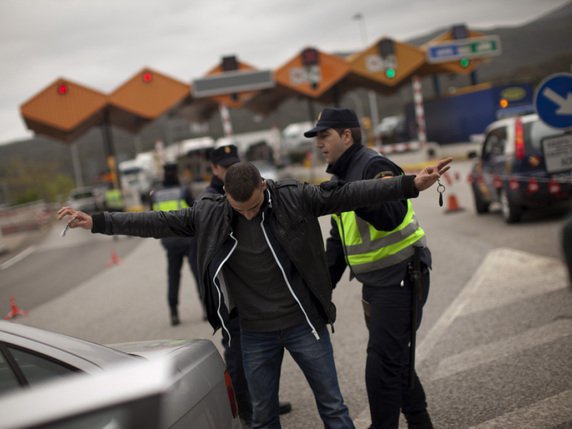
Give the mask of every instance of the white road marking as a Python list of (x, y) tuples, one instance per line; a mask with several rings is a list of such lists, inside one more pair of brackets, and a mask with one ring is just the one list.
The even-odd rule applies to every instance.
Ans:
[(33, 245), (27, 248), (18, 254), (6, 261), (1, 264), (0, 265), (0, 271), (5, 269), (19, 262), (24, 259), (35, 251), (36, 247), (37, 246)]
[(559, 425), (572, 421), (572, 390), (568, 390), (528, 406), (516, 410), (488, 421), (472, 427), (469, 429), (504, 429), (508, 428), (529, 429), (547, 429), (556, 427)]

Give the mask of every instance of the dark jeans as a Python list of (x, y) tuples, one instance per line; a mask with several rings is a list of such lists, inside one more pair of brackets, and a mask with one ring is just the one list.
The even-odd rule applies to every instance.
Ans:
[[(411, 302), (412, 284), (408, 275), (403, 284), (381, 285), (363, 285), (363, 300), (369, 303), (370, 315), (368, 326), (369, 332), (366, 366), (366, 383), (373, 429), (398, 429), (400, 409), (413, 422), (418, 415), (425, 416), (427, 406), (425, 393), (417, 375), (415, 373), (413, 388), (409, 389), (409, 349), (411, 322)], [(425, 267), (422, 279), (423, 287), (422, 299), (419, 303), (417, 317), (417, 329), (421, 323), (422, 309), (429, 293), (429, 272)]]
[(170, 307), (177, 307), (179, 303), (179, 294), (181, 274), (181, 269), (185, 258), (187, 258), (197, 287), (197, 292), (199, 291), (196, 249), (195, 241), (193, 238), (179, 237), (168, 238), (160, 240), (167, 252), (168, 272), (168, 302)]
[(321, 339), (316, 340), (307, 324), (301, 324), (283, 330), (267, 332), (254, 332), (242, 331), (243, 363), (253, 407), (252, 429), (280, 429), (279, 414), (279, 401), (278, 396), (281, 366), (285, 348), (289, 352), (304, 374), (313, 392), (320, 415), (326, 428), (337, 429), (354, 427), (340, 392), (329, 334), (326, 327), (317, 330)]

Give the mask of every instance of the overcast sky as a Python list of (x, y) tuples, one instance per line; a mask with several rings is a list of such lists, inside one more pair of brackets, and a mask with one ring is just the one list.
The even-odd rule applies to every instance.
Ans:
[[(236, 55), (238, 59), (259, 68), (274, 69), (279, 67), (307, 46), (314, 46), (325, 52), (363, 49), (365, 39), (369, 44), (385, 35), (401, 41), (436, 29), (464, 22), (471, 28), (520, 25), (564, 4), (571, 0), (0, 0), (0, 139), (0, 143), (31, 136), (19, 114), (20, 105), (59, 77), (64, 77), (108, 94), (146, 65), (186, 83), (202, 76), (226, 55)], [(351, 20), (358, 13), (362, 13), (363, 20)]]

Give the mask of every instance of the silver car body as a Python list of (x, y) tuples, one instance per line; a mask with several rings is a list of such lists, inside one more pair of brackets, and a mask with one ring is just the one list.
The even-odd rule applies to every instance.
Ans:
[[(0, 377), (8, 371), (6, 355), (8, 347), (29, 352), (77, 371), (93, 375), (100, 374), (121, 364), (166, 359), (177, 369), (171, 376), (170, 387), (166, 394), (163, 406), (166, 417), (166, 428), (179, 428), (198, 427), (207, 429), (230, 428), (240, 428), (240, 421), (230, 407), (235, 406), (233, 394), (229, 394), (225, 378), (225, 365), (216, 347), (209, 340), (162, 340), (117, 344), (108, 347), (83, 340), (11, 322), (0, 321), (0, 358)], [(0, 408), (4, 397), (0, 395)]]

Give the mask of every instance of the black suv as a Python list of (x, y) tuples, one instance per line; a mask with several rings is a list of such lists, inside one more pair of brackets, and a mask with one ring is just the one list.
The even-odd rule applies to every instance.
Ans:
[(480, 214), (488, 212), (491, 203), (500, 202), (503, 216), (507, 223), (519, 222), (525, 209), (545, 206), (570, 199), (572, 195), (572, 133), (552, 128), (544, 124), (535, 113), (524, 116), (502, 119), (493, 123), (487, 127), (481, 154), (468, 178), (473, 191), (476, 211)]

